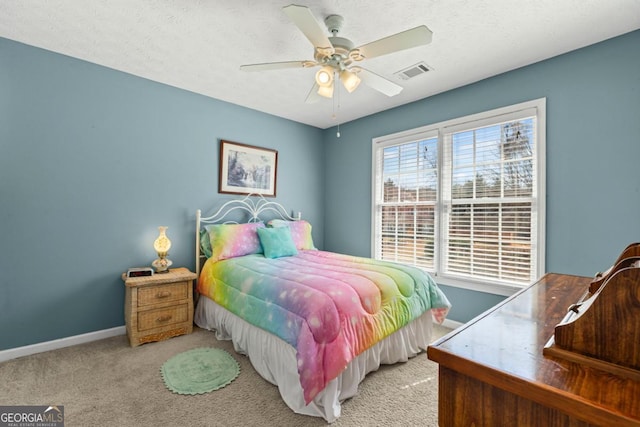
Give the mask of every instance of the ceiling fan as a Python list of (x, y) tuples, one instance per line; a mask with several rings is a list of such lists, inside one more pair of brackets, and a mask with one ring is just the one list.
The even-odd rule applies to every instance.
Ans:
[(348, 39), (337, 36), (342, 27), (344, 20), (340, 15), (329, 15), (324, 22), (331, 36), (327, 35), (308, 7), (293, 4), (283, 7), (284, 12), (314, 46), (314, 60), (290, 61), (243, 65), (239, 68), (244, 71), (260, 71), (293, 68), (302, 68), (321, 67), (316, 74), (314, 84), (305, 102), (313, 102), (319, 100), (318, 95), (332, 99), (334, 88), (334, 81), (337, 76), (348, 92), (352, 92), (357, 88), (361, 81), (370, 87), (388, 96), (393, 96), (401, 93), (401, 86), (356, 64), (364, 60), (431, 43), (432, 32), (423, 25), (357, 47)]

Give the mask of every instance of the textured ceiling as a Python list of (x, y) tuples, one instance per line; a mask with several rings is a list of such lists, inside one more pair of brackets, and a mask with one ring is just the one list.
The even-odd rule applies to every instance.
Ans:
[[(363, 66), (403, 86), (400, 95), (388, 97), (363, 85), (350, 95), (342, 89), (334, 100), (324, 99), (312, 105), (304, 102), (312, 86), (316, 69), (291, 69), (250, 73), (239, 71), (241, 64), (313, 59), (313, 46), (280, 9), (293, 1), (286, 0), (0, 0), (0, 36), (236, 104), (321, 128), (325, 128), (423, 98), (635, 30), (640, 28), (640, 0), (324, 0), (320, 1), (298, 0), (295, 4), (308, 6), (321, 24), (329, 14), (340, 14), (346, 19), (340, 36), (350, 39), (358, 46), (419, 25), (427, 25), (433, 33), (432, 44), (364, 61)], [(394, 73), (422, 61), (433, 70), (408, 81), (400, 80)]]

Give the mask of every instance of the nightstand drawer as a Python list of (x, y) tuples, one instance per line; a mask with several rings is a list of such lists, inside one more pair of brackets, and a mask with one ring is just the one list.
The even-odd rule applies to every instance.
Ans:
[(141, 307), (166, 302), (184, 299), (188, 299), (188, 286), (190, 286), (191, 282), (179, 282), (163, 285), (145, 287), (138, 289), (138, 307)]
[(138, 312), (138, 320), (137, 318), (138, 331), (142, 331), (188, 321), (189, 320), (188, 307), (187, 303), (181, 305), (159, 309), (147, 310)]

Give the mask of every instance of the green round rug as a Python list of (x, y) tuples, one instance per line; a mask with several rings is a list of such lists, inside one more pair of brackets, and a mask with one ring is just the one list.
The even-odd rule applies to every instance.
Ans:
[(167, 388), (173, 392), (178, 394), (191, 395), (207, 393), (221, 388), (229, 384), (239, 375), (240, 367), (236, 360), (227, 351), (217, 348), (196, 348), (176, 355), (167, 360), (161, 368), (161, 374)]

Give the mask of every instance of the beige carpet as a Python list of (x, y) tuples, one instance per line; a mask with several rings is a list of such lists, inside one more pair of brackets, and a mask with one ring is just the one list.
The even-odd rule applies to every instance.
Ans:
[[(214, 333), (195, 328), (195, 333), (131, 349), (125, 335), (12, 360), (0, 364), (0, 405), (64, 405), (65, 426), (327, 426), (326, 420), (295, 414), (283, 403), (276, 387), (259, 377), (246, 357), (235, 353), (230, 343), (215, 340)], [(369, 375), (360, 386), (359, 394), (343, 404), (341, 417), (331, 426), (437, 426), (437, 365), (423, 353), (406, 363), (383, 367)], [(165, 361), (179, 352), (202, 346), (209, 346), (225, 349), (240, 363), (241, 372), (237, 379), (226, 387), (208, 394), (191, 396), (173, 394), (166, 389), (160, 374), (160, 368)], [(448, 333), (448, 329), (437, 326), (434, 332), (434, 339)]]

